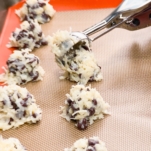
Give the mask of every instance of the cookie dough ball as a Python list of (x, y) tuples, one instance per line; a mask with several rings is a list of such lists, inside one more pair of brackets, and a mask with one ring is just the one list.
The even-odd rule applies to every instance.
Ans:
[(63, 150), (65, 151), (107, 151), (107, 148), (105, 147), (105, 143), (101, 141), (98, 137), (91, 137), (88, 139), (85, 138), (77, 140), (73, 145), (71, 148), (67, 148)]
[(33, 54), (29, 54), (27, 51), (29, 50), (25, 50), (26, 52), (22, 51), (24, 52), (18, 51), (14, 51), (14, 53), (10, 55), (9, 59), (7, 61), (7, 66), (6, 70), (4, 67), (5, 73), (1, 74), (0, 77), (0, 82), (4, 82), (6, 84), (13, 84), (22, 85), (27, 83), (31, 81), (34, 81), (43, 80), (43, 77), (45, 72), (41, 66), (40, 66), (39, 62), (39, 58)]
[(77, 86), (72, 86), (72, 88), (70, 90), (70, 94), (66, 94), (67, 98), (65, 102), (65, 106), (61, 107), (61, 116), (67, 120), (68, 121), (72, 121), (76, 122), (75, 126), (80, 130), (85, 130), (88, 126), (89, 125), (93, 124), (95, 120), (104, 118), (104, 114), (109, 114), (109, 110), (108, 112), (109, 107), (110, 107), (108, 103), (104, 102), (103, 99), (100, 94), (95, 88), (91, 88), (90, 86), (86, 87), (83, 85), (75, 85)]
[(17, 10), (16, 9), (16, 14), (19, 16), (21, 21), (26, 20), (33, 19), (37, 19), (38, 22), (42, 24), (49, 22), (54, 15), (56, 11), (54, 10), (52, 5), (49, 4), (49, 0), (26, 0), (26, 2), (21, 9)]
[(0, 134), (0, 151), (27, 151), (23, 145), (22, 147), (22, 145), (18, 139), (14, 138), (3, 139), (3, 138)]
[(86, 41), (82, 41), (78, 42), (80, 40), (74, 36), (71, 35), (70, 32), (66, 31), (59, 31), (52, 37), (51, 38), (50, 43), (51, 47), (51, 51), (55, 54), (55, 59), (59, 67), (64, 71), (64, 75), (59, 78), (62, 79), (69, 79), (70, 81), (74, 81), (79, 83), (82, 84), (87, 84), (88, 81), (100, 81), (104, 78), (103, 77), (101, 73), (101, 67), (98, 65), (93, 53), (91, 50), (89, 42), (85, 40)]
[(31, 20), (29, 21), (24, 21), (21, 25), (20, 24), (21, 28), (16, 28), (16, 29), (11, 35), (9, 39), (10, 39), (10, 41), (7, 45), (7, 47), (14, 47), (20, 49), (24, 49), (28, 48), (32, 50), (35, 48), (39, 48), (40, 46), (44, 46), (48, 44), (48, 41), (49, 37), (45, 37), (42, 31), (41, 27), (36, 20)]
[(11, 128), (15, 128), (26, 123), (33, 124), (31, 123), (36, 123), (41, 120), (42, 115), (41, 114), (42, 112), (38, 105), (37, 106), (36, 101), (33, 95), (28, 92), (26, 88), (22, 88), (16, 85), (12, 85), (8, 86), (0, 87), (0, 122), (0, 129), (4, 131), (9, 129)]

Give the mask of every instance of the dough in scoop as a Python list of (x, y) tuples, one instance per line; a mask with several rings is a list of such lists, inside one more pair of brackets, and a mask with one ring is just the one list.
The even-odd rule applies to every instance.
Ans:
[(53, 35), (54, 36), (50, 38), (51, 51), (55, 54), (55, 59), (59, 67), (64, 71), (64, 75), (59, 78), (64, 79), (69, 79), (70, 81), (74, 81), (81, 84), (87, 84), (88, 81), (101, 81), (103, 78), (100, 66), (98, 65), (93, 53), (91, 50), (89, 42), (86, 40), (85, 40), (78, 42), (80, 40), (76, 37), (71, 35), (71, 33), (67, 31), (59, 31)]

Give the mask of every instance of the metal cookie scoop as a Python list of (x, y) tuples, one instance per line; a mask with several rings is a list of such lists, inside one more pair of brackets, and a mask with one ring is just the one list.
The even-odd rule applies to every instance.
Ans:
[[(93, 26), (87, 29), (82, 32), (72, 32), (71, 34), (72, 36), (76, 36), (79, 40), (78, 42), (86, 39), (90, 42), (95, 40), (99, 38), (112, 30), (117, 27), (120, 28), (122, 28), (133, 31), (134, 30), (138, 30), (146, 27), (151, 26), (151, 0), (123, 0), (123, 2), (108, 16), (103, 20), (97, 24), (93, 25)], [(93, 38), (88, 37), (90, 36), (97, 33), (102, 30), (104, 31), (102, 32)]]

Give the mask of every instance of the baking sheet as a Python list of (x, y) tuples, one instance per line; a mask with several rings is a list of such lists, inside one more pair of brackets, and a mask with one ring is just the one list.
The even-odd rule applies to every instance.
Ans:
[[(12, 137), (18, 138), (25, 147), (30, 151), (61, 151), (65, 148), (71, 146), (76, 140), (84, 137), (99, 136), (102, 141), (106, 142), (106, 145), (109, 151), (151, 151), (151, 72), (151, 44), (150, 27), (142, 30), (132, 32), (121, 29), (116, 29), (94, 42), (92, 46), (93, 51), (98, 61), (98, 63), (102, 68), (102, 72), (105, 79), (101, 82), (92, 82), (92, 87), (96, 87), (106, 102), (108, 102), (111, 106), (112, 116), (107, 116), (102, 120), (98, 120), (85, 131), (79, 131), (74, 127), (74, 123), (70, 123), (59, 116), (59, 106), (64, 104), (66, 98), (65, 95), (75, 83), (66, 80), (62, 81), (59, 80), (59, 68), (54, 61), (54, 56), (50, 51), (50, 47), (48, 46), (35, 50), (33, 53), (39, 57), (42, 65), (46, 72), (43, 82), (30, 83), (26, 85), (27, 89), (34, 95), (43, 112), (43, 116), (42, 121), (34, 125), (24, 125), (17, 129), (12, 129), (4, 132), (0, 132), (5, 138)], [(68, 30), (71, 26), (73, 31), (81, 31), (90, 26), (98, 22), (111, 12), (113, 9), (99, 9), (97, 10), (74, 11), (68, 12), (58, 12), (50, 23), (42, 25), (43, 30), (46, 35), (51, 35), (59, 29), (62, 30)]]

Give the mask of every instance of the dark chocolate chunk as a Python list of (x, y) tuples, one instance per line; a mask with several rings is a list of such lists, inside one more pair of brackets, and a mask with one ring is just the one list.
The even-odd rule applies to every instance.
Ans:
[(89, 51), (89, 49), (86, 45), (82, 45), (81, 47), (86, 50)]
[(19, 108), (15, 102), (11, 101), (11, 105), (13, 106), (13, 109), (18, 110), (16, 109), (20, 109)]
[(39, 3), (41, 2), (38, 3), (40, 7), (43, 7), (47, 4), (45, 3), (41, 3), (43, 2)]
[(51, 18), (49, 15), (44, 12), (43, 11), (42, 18), (44, 18), (46, 21)]
[(94, 107), (90, 107), (92, 108), (88, 109), (89, 115), (90, 116), (94, 115), (95, 111), (95, 108)]
[(77, 128), (80, 130), (84, 130), (88, 127), (88, 123), (86, 119), (85, 118), (80, 120), (77, 122)]
[(78, 111), (79, 109), (79, 107), (77, 107), (75, 102), (74, 101), (71, 103), (71, 107), (74, 112)]
[(10, 73), (16, 74), (16, 70), (17, 71), (14, 67), (10, 67), (9, 70)]
[(24, 49), (29, 48), (29, 44), (24, 43), (23, 47)]
[(97, 100), (95, 99), (93, 99), (92, 102), (94, 105), (97, 105)]
[(68, 99), (67, 102), (70, 107), (72, 103), (72, 100), (70, 99)]
[(92, 148), (95, 144), (99, 144), (99, 142), (93, 139), (88, 139), (88, 146), (92, 146)]
[(32, 115), (35, 119), (37, 116), (34, 112)]
[(41, 43), (42, 46), (48, 45), (48, 42), (44, 40), (42, 40)]
[(37, 35), (40, 37), (42, 37), (42, 32), (41, 32)]
[(15, 120), (13, 118), (10, 118), (8, 125), (11, 125), (11, 121), (12, 122)]

